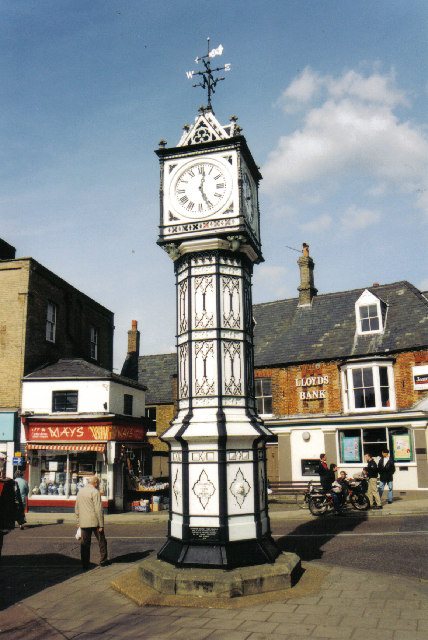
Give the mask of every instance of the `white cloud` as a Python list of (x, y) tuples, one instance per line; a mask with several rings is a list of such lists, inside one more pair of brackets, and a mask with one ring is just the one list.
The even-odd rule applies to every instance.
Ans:
[(397, 88), (393, 72), (383, 75), (375, 72), (366, 78), (355, 71), (350, 71), (337, 78), (320, 76), (306, 68), (299, 77), (293, 81), (278, 100), (284, 110), (288, 111), (298, 105), (305, 108), (301, 127), (290, 135), (280, 137), (275, 148), (270, 154), (262, 170), (264, 177), (264, 190), (272, 196), (282, 196), (286, 193), (300, 192), (318, 181), (317, 188), (325, 189), (327, 181), (330, 188), (339, 188), (342, 179), (366, 179), (366, 194), (377, 183), (390, 191), (414, 194), (414, 204), (428, 213), (428, 205), (426, 193), (428, 177), (428, 139), (425, 132), (410, 122), (401, 122), (394, 111), (395, 107), (408, 105), (404, 93)]
[(379, 211), (361, 208), (360, 208), (353, 205), (347, 208), (340, 220), (341, 230), (345, 233), (349, 233), (361, 230), (378, 223), (381, 219), (381, 215)]
[(312, 233), (316, 233), (325, 231), (330, 228), (333, 220), (332, 217), (326, 214), (322, 214), (313, 220), (307, 223), (300, 224), (300, 228), (304, 231), (311, 231)]
[(291, 113), (300, 109), (303, 105), (308, 103), (318, 93), (322, 80), (321, 78), (308, 67), (304, 69), (301, 75), (293, 80), (289, 86), (283, 93), (274, 105), (281, 107), (286, 113)]
[(287, 283), (287, 270), (282, 266), (276, 266), (263, 263), (257, 267), (254, 273), (253, 280), (254, 289), (263, 293), (263, 301), (267, 300), (291, 297), (290, 288)]

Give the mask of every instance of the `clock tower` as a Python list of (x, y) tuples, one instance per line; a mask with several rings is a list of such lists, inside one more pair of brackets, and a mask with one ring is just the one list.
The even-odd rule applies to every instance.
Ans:
[(233, 568), (274, 562), (280, 552), (271, 537), (267, 498), (266, 455), (265, 443), (270, 433), (256, 413), (253, 374), (253, 327), (251, 285), (253, 265), (262, 261), (259, 226), (258, 188), (261, 175), (234, 117), (223, 127), (214, 116), (209, 99), (207, 108), (201, 107), (192, 127), (187, 125), (177, 146), (168, 149), (163, 141), (156, 152), (160, 161), (160, 229), (158, 244), (167, 251), (174, 262), (177, 306), (178, 414), (162, 437), (169, 446), (170, 480), (171, 498), (168, 537), (157, 558), (179, 567)]

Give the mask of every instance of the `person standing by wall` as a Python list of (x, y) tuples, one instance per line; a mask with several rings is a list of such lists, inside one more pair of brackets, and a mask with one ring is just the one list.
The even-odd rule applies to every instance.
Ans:
[(77, 524), (81, 531), (81, 559), (83, 571), (89, 569), (90, 561), (90, 549), (92, 532), (98, 540), (100, 555), (100, 566), (106, 566), (110, 564), (107, 558), (107, 543), (104, 532), (104, 516), (102, 506), (101, 497), (98, 489), (99, 485), (99, 480), (98, 476), (93, 476), (88, 479), (88, 484), (77, 494), (75, 506), (75, 512), (77, 519)]
[(27, 497), (29, 492), (29, 488), (28, 484), (24, 478), (22, 471), (18, 470), (15, 475), (15, 481), (18, 487), (19, 492), (21, 497), (22, 505), (20, 508), (17, 508), (17, 514), (16, 519), (22, 531), (26, 522), (25, 515), (25, 510)]
[[(367, 466), (363, 470), (364, 475), (368, 478), (368, 485), (367, 496), (369, 500), (370, 507), (376, 509), (382, 509), (382, 506), (377, 485), (378, 470), (377, 465), (375, 461), (368, 452), (366, 455)], [(377, 504), (374, 507), (374, 501)]]
[(2, 471), (6, 461), (4, 454), (0, 453), (0, 560), (1, 562), (1, 557), (4, 535), (14, 528), (15, 524), (15, 483), (13, 479), (4, 477), (3, 478)]
[(395, 465), (389, 454), (389, 451), (386, 447), (382, 452), (382, 456), (379, 462), (378, 467), (380, 483), (379, 484), (379, 494), (381, 498), (386, 484), (388, 485), (388, 503), (391, 504), (393, 500), (393, 476), (395, 472)]

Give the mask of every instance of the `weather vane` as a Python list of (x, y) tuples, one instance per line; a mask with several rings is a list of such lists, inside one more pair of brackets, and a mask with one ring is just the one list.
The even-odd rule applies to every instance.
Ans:
[(204, 66), (204, 70), (195, 72), (196, 71), (187, 71), (186, 74), (188, 79), (192, 79), (196, 75), (202, 76), (201, 82), (191, 85), (195, 87), (199, 86), (207, 90), (207, 98), (208, 98), (206, 110), (212, 111), (211, 96), (215, 91), (215, 87), (218, 82), (225, 79), (224, 77), (214, 77), (213, 73), (224, 70), (229, 72), (231, 69), (231, 64), (227, 63), (222, 67), (211, 69), (211, 59), (218, 55), (222, 55), (223, 51), (223, 47), (221, 44), (216, 48), (210, 50), (210, 39), (208, 36), (207, 41), (208, 43), (207, 54), (200, 57), (196, 57), (194, 61), (198, 64), (201, 60)]

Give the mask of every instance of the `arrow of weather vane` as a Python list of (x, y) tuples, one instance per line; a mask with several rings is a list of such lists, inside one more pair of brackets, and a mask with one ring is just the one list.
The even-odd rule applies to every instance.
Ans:
[(198, 83), (191, 85), (195, 87), (199, 86), (207, 90), (207, 105), (206, 110), (212, 111), (211, 99), (211, 95), (215, 93), (215, 87), (219, 81), (224, 80), (224, 77), (214, 77), (214, 73), (222, 70), (227, 71), (231, 71), (231, 64), (227, 63), (222, 67), (211, 69), (211, 59), (223, 53), (223, 47), (221, 44), (216, 48), (210, 50), (210, 38), (207, 38), (208, 44), (207, 54), (194, 58), (197, 65), (201, 60), (204, 66), (204, 70), (200, 71), (187, 71), (186, 75), (188, 79), (192, 79), (196, 76), (201, 76), (202, 80)]

